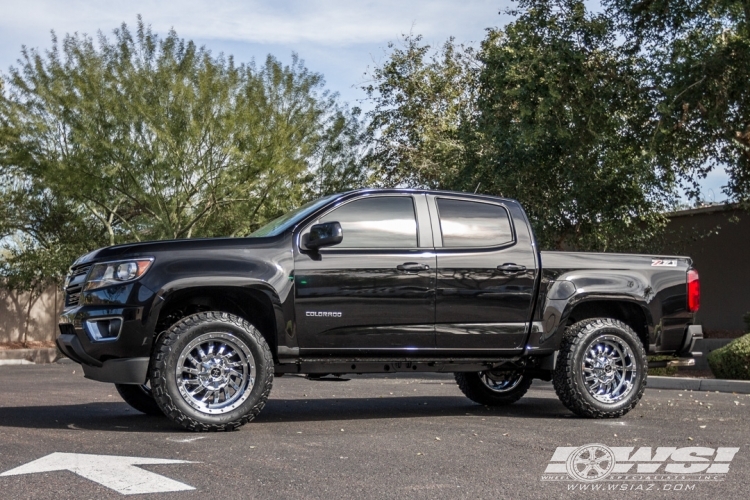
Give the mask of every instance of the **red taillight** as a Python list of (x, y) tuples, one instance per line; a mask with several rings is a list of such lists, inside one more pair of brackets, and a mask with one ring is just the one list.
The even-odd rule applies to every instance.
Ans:
[(694, 269), (690, 269), (687, 274), (687, 278), (688, 310), (691, 312), (697, 312), (700, 306), (700, 288), (699, 273)]

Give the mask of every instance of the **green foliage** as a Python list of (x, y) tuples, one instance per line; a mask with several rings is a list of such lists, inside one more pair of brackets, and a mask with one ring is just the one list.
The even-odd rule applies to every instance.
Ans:
[(375, 106), (369, 114), (368, 132), (372, 148), (366, 160), (379, 175), (381, 182), (388, 186), (399, 186), (449, 188), (465, 160), (465, 144), (462, 127), (472, 115), (475, 105), (475, 80), (478, 66), (473, 49), (457, 46), (451, 38), (436, 51), (422, 42), (421, 36), (407, 35), (402, 38), (400, 45), (392, 43), (388, 45), (390, 52), (385, 63), (372, 71), (370, 83), (362, 88)]
[(710, 171), (726, 168), (730, 178), (724, 192), (732, 199), (750, 203), (750, 91), (750, 3), (746, 0), (605, 0), (610, 16), (619, 20), (619, 28), (627, 40), (626, 47), (634, 53), (642, 53), (647, 62), (643, 67), (657, 126), (653, 136), (654, 150), (661, 168), (675, 171), (685, 181), (693, 197), (700, 197), (698, 182)]
[(21, 65), (4, 78), (0, 101), (0, 179), (4, 206), (0, 232), (7, 256), (2, 268), (8, 278), (26, 262), (44, 276), (61, 275), (73, 256), (104, 245), (140, 240), (247, 234), (269, 220), (317, 196), (363, 184), (367, 178), (359, 163), (363, 147), (358, 111), (340, 106), (337, 96), (325, 90), (322, 76), (309, 71), (295, 55), (287, 67), (270, 55), (262, 65), (237, 65), (231, 57), (216, 56), (171, 32), (164, 38), (157, 37), (140, 19), (135, 34), (123, 24), (111, 40), (100, 34), (97, 41), (81, 35), (66, 36), (61, 44), (54, 36), (51, 51), (22, 50)]
[(650, 147), (652, 130), (650, 102), (641, 86), (641, 59), (619, 47), (614, 23), (604, 15), (587, 13), (582, 0), (521, 0), (516, 20), (501, 30), (490, 29), (478, 52), (455, 45), (451, 39), (433, 55), (417, 36), (404, 37), (404, 48), (393, 48), (387, 61), (373, 72), (373, 83), (365, 88), (376, 106), (371, 115), (370, 132), (376, 142), (369, 159), (382, 171), (390, 184), (473, 191), (518, 199), (526, 209), (543, 248), (590, 250), (639, 250), (649, 247), (667, 222), (663, 214), (674, 201), (674, 173), (658, 168)]
[(627, 54), (617, 45), (615, 27), (605, 15), (588, 13), (582, 0), (567, 0), (556, 2), (523, 0), (518, 4), (524, 8), (517, 20), (503, 30), (491, 30), (482, 45), (481, 56), (485, 66), (480, 77), (477, 129), (476, 163), (468, 165), (462, 178), (464, 190), (481, 182), (481, 190), (517, 199), (522, 203), (530, 217), (543, 247), (556, 249), (617, 250), (636, 250), (648, 245), (665, 224), (663, 213), (673, 200), (672, 176), (655, 168), (647, 143), (649, 107), (639, 86), (638, 59)]
[(741, 337), (724, 346), (711, 352), (707, 358), (710, 369), (716, 378), (725, 379), (750, 380), (750, 334)]
[(27, 179), (16, 179), (12, 182), (6, 177), (0, 185), (0, 234), (7, 235), (0, 261), (0, 275), (3, 279), (3, 286), (19, 291), (37, 293), (49, 285), (61, 283), (65, 270), (75, 258), (91, 249), (89, 243), (104, 240), (103, 228), (99, 228), (78, 209), (75, 204), (56, 196), (37, 182)]

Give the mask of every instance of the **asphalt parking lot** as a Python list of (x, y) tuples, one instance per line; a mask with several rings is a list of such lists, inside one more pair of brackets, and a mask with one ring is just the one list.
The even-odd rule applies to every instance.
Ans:
[[(750, 474), (750, 396), (648, 389), (641, 405), (619, 421), (577, 419), (563, 407), (548, 384), (535, 385), (521, 401), (509, 407), (492, 409), (474, 404), (462, 395), (450, 375), (402, 376), (391, 377), (355, 376), (349, 381), (312, 381), (292, 375), (276, 379), (268, 404), (257, 420), (232, 433), (192, 434), (174, 427), (167, 419), (141, 415), (121, 401), (113, 386), (85, 380), (77, 364), (0, 366), (0, 474), (34, 462), (38, 472), (0, 476), (0, 496), (4, 499), (123, 498), (122, 493), (95, 480), (119, 470), (109, 458), (51, 454), (56, 453), (100, 455), (172, 460), (183, 463), (156, 464), (130, 459), (135, 465), (110, 481), (143, 475), (145, 489), (150, 478), (183, 485), (183, 491), (137, 495), (143, 498), (526, 498), (746, 498)], [(738, 448), (722, 481), (697, 480), (695, 474), (668, 481), (635, 481), (609, 482), (620, 491), (579, 491), (582, 482), (541, 480), (557, 447), (575, 447), (597, 442), (609, 447)], [(77, 474), (65, 468), (69, 462), (86, 463)]]

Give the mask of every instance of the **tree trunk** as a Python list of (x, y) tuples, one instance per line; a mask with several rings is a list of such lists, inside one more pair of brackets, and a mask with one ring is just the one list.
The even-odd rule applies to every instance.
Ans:
[(33, 289), (29, 293), (26, 318), (25, 317), (24, 331), (22, 341), (22, 345), (24, 348), (28, 348), (27, 340), (28, 334), (28, 330), (30, 319), (30, 314), (33, 303), (34, 295)]

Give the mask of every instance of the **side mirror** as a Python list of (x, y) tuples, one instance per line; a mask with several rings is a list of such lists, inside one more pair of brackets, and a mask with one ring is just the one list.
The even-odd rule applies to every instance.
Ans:
[(343, 241), (343, 230), (339, 222), (328, 222), (326, 223), (318, 224), (312, 226), (305, 244), (308, 248), (315, 249), (328, 246), (337, 245)]

